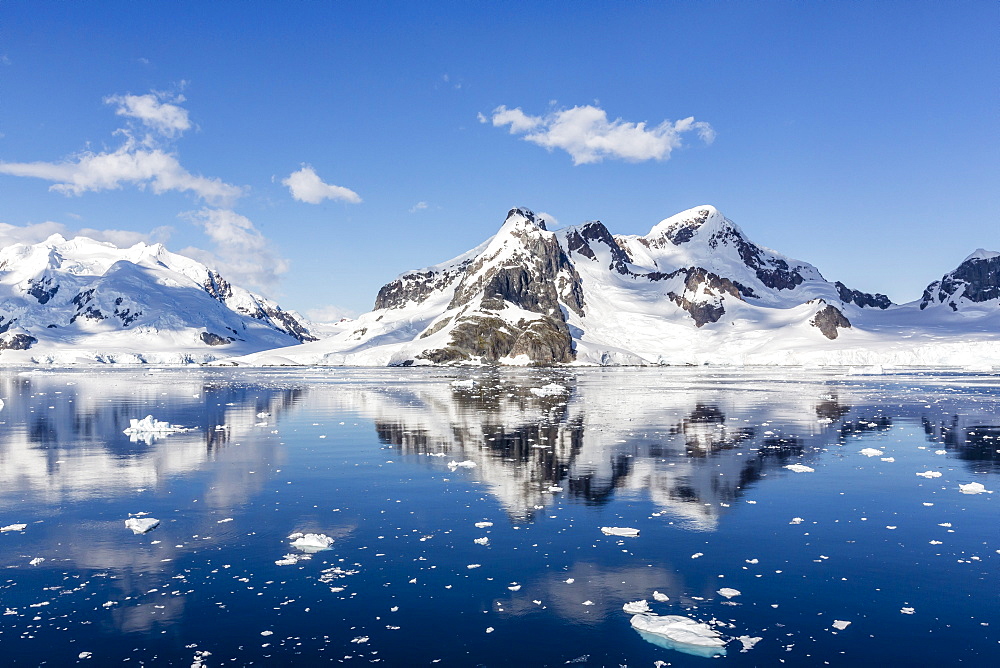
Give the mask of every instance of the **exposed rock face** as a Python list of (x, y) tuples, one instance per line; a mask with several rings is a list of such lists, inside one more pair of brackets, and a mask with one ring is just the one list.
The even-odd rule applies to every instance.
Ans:
[(0, 337), (0, 350), (26, 350), (39, 341), (36, 338), (24, 333), (14, 333)]
[(845, 303), (853, 303), (860, 307), (870, 307), (882, 309), (886, 309), (893, 304), (890, 299), (885, 295), (878, 293), (872, 294), (850, 289), (839, 280), (835, 283), (840, 299)]
[(827, 304), (824, 308), (817, 312), (810, 324), (818, 328), (825, 337), (831, 340), (838, 338), (838, 329), (843, 328), (852, 328), (851, 323), (841, 311), (832, 305)]
[(223, 337), (211, 332), (201, 332), (200, 337), (201, 341), (207, 345), (214, 346), (226, 345), (232, 343), (235, 339), (232, 337)]
[(697, 327), (718, 321), (725, 312), (723, 294), (742, 300), (739, 290), (732, 281), (697, 267), (691, 267), (666, 274), (654, 273), (645, 276), (654, 281), (671, 279), (680, 275), (685, 276), (684, 289), (680, 294), (671, 292), (667, 296), (690, 314)]
[[(507, 357), (525, 355), (534, 363), (548, 364), (569, 362), (574, 359), (573, 346), (563, 307), (583, 316), (584, 300), (578, 274), (553, 233), (546, 230), (544, 223), (528, 210), (515, 208), (510, 211), (500, 232), (477, 257), (431, 275), (426, 272), (406, 275), (383, 288), (377, 301), (392, 309), (401, 303), (422, 301), (433, 289), (461, 272), (447, 310), (455, 312), (453, 319), (440, 321), (420, 335), (426, 338), (450, 326), (450, 337), (446, 346), (424, 352), (419, 358), (439, 363), (476, 359), (491, 363)], [(513, 318), (504, 314), (512, 307), (538, 316)]]
[(460, 263), (456, 266), (438, 270), (430, 269), (408, 273), (387, 284), (380, 289), (375, 301), (374, 310), (384, 309), (402, 308), (408, 305), (421, 303), (431, 295), (446, 289), (463, 275), (466, 269), (473, 260), (469, 259)]
[(623, 275), (627, 275), (631, 273), (628, 267), (630, 260), (625, 250), (621, 247), (608, 230), (600, 221), (591, 221), (571, 231), (567, 236), (567, 251), (575, 252), (593, 261), (597, 261), (598, 257), (593, 246), (598, 245), (604, 246), (610, 255), (611, 260), (608, 269)]
[(937, 281), (929, 285), (923, 292), (920, 307), (923, 311), (928, 305), (938, 303), (947, 303), (954, 311), (958, 311), (963, 299), (976, 305), (1000, 299), (1000, 254), (989, 253), (980, 249), (966, 260), (957, 268)]
[(51, 298), (55, 296), (60, 287), (58, 283), (53, 284), (55, 280), (51, 277), (44, 277), (39, 279), (29, 279), (28, 283), (29, 287), (27, 293), (38, 300), (39, 304), (46, 304)]

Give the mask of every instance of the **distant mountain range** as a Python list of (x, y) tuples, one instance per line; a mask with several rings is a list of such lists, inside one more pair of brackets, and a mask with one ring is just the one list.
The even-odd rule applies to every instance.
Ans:
[(1000, 365), (1000, 253), (977, 250), (953, 271), (928, 285), (919, 301), (897, 305), (887, 297), (826, 280), (817, 268), (756, 244), (713, 206), (693, 208), (659, 222), (644, 236), (614, 235), (599, 221), (551, 232), (529, 209), (513, 208), (494, 237), (449, 262), (405, 273), (379, 290), (373, 311), (331, 327), (317, 328), (271, 301), (233, 285), (205, 265), (155, 245), (141, 244), (125, 249), (83, 238), (68, 241), (57, 235), (41, 243), (0, 248), (0, 362), (208, 362), (256, 365), (304, 364), (374, 366), (440, 364), (585, 364), (592, 365), (695, 364)]
[(218, 273), (189, 258), (167, 251), (161, 244), (139, 244), (127, 249), (81, 237), (71, 240), (55, 235), (40, 243), (11, 245), (0, 250), (0, 359), (4, 363), (33, 362), (66, 363), (89, 362), (171, 363), (200, 362), (316, 340), (300, 316), (229, 282)]
[(983, 365), (1000, 364), (1000, 254), (978, 250), (956, 269), (928, 286), (921, 300), (897, 306), (888, 297), (827, 280), (816, 267), (753, 243), (740, 228), (712, 206), (698, 206), (661, 221), (644, 236), (613, 235), (600, 221), (554, 231), (547, 230), (543, 220), (525, 208), (511, 209), (497, 234), (476, 248), (448, 262), (405, 273), (379, 290), (373, 311), (338, 326), (331, 337), (315, 342), (231, 360), (235, 364), (406, 365), (458, 363), (509, 364), (830, 364)]

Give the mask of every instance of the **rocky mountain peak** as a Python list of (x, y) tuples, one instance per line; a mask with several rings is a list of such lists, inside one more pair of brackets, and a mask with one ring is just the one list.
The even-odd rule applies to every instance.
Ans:
[(921, 311), (934, 304), (947, 304), (954, 311), (958, 311), (962, 306), (977, 305), (1000, 299), (1000, 253), (977, 249), (954, 270), (926, 287), (923, 293), (920, 305)]

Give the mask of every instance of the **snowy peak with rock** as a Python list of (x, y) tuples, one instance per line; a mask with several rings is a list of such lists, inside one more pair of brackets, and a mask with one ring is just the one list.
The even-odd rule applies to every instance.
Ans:
[[(328, 339), (230, 360), (235, 364), (398, 365), (460, 363), (483, 364), (932, 364), (1000, 363), (1000, 294), (1000, 254), (979, 251), (953, 272), (927, 288), (923, 301), (896, 306), (888, 297), (827, 280), (817, 268), (757, 244), (715, 207), (695, 207), (658, 222), (645, 236), (614, 235), (598, 220), (555, 231), (548, 230), (544, 220), (525, 208), (511, 209), (497, 233), (481, 245), (448, 262), (403, 274), (380, 290), (373, 311), (339, 325)], [(931, 309), (927, 306), (954, 302), (954, 308)]]
[(204, 361), (315, 340), (300, 317), (269, 300), (231, 284), (217, 272), (194, 260), (171, 252), (161, 245), (140, 243), (124, 249), (80, 236), (71, 240), (55, 235), (38, 244), (16, 244), (0, 249), (0, 349), (3, 363), (32, 362), (72, 363), (94, 361), (179, 363)]

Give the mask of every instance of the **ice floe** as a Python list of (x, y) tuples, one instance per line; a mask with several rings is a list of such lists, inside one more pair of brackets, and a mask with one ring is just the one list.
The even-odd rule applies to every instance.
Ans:
[(639, 537), (639, 530), (634, 528), (622, 527), (601, 527), (600, 529), (603, 534), (624, 537)]
[(799, 464), (791, 464), (783, 467), (797, 473), (802, 473), (813, 472), (816, 470), (813, 468), (805, 465)]
[(861, 450), (860, 449), (859, 453), (865, 456), (870, 457), (874, 457), (883, 455), (884, 451), (873, 448), (865, 448)]
[(555, 383), (551, 383), (538, 388), (530, 388), (530, 391), (533, 395), (541, 397), (548, 396), (556, 396), (568, 393), (568, 389), (563, 386)]
[(653, 599), (658, 602), (665, 602), (669, 600), (669, 596), (658, 591), (654, 590), (652, 594)]
[(631, 625), (648, 641), (662, 647), (700, 656), (712, 656), (724, 653), (725, 642), (717, 631), (707, 624), (682, 616), (675, 615), (657, 616), (645, 614), (636, 614), (630, 620)]
[(923, 472), (917, 472), (915, 475), (929, 479), (932, 478), (942, 477), (942, 472), (928, 470)]
[(847, 628), (851, 623), (850, 621), (834, 620), (832, 627), (838, 630), (843, 630)]
[(135, 535), (146, 533), (156, 528), (160, 524), (160, 520), (152, 517), (133, 517), (124, 521), (125, 527), (132, 530)]
[(731, 588), (725, 587), (718, 590), (717, 593), (722, 596), (728, 599), (741, 595), (741, 591)]
[(755, 646), (759, 641), (763, 639), (762, 637), (754, 637), (743, 635), (736, 638), (742, 645), (741, 652), (747, 652)]
[(155, 419), (152, 415), (148, 415), (144, 418), (140, 419), (130, 418), (130, 426), (123, 431), (123, 433), (138, 440), (146, 440), (150, 437), (156, 437), (163, 436), (174, 433), (189, 431), (190, 430), (180, 425), (174, 425), (168, 422)]
[(25, 530), (27, 528), (27, 524), (13, 524), (1, 527), (0, 528), (0, 533), (8, 532), (21, 531)]
[(329, 549), (335, 540), (325, 534), (317, 533), (294, 533), (289, 536), (292, 546), (301, 551), (308, 553), (312, 553)]
[(977, 482), (965, 484), (959, 484), (959, 489), (962, 494), (973, 494), (992, 493), (992, 491), (986, 489), (984, 485)]
[(29, 565), (36, 566), (40, 564), (45, 561), (45, 558), (41, 557), (35, 557), (29, 561)]
[(477, 466), (476, 462), (469, 460), (459, 462), (454, 460), (447, 464), (448, 468), (453, 471), (459, 468), (465, 468), (469, 469), (474, 468)]

